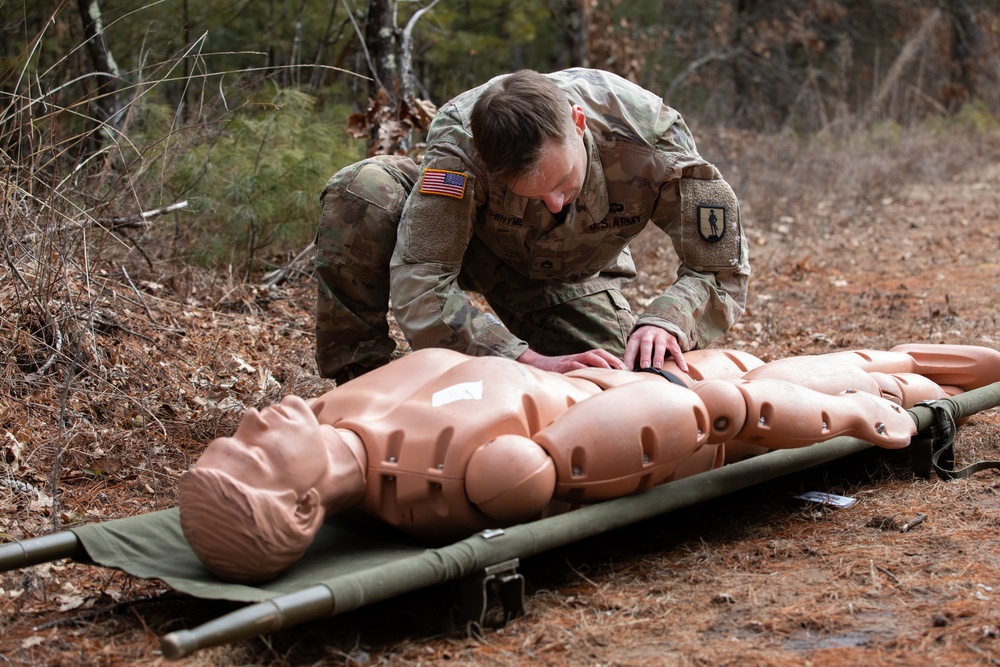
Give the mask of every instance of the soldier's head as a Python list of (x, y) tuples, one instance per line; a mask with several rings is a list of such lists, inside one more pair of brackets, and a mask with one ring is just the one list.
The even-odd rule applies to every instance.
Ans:
[(532, 70), (520, 70), (497, 80), (488, 87), (473, 107), (470, 121), (475, 146), (490, 173), (508, 184), (515, 194), (544, 201), (550, 211), (557, 212), (579, 195), (586, 172), (587, 154), (583, 139), (587, 121), (581, 107), (572, 104), (563, 91), (549, 78)]

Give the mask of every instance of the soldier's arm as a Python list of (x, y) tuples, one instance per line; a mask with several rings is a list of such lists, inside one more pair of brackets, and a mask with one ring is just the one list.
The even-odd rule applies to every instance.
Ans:
[[(484, 204), (486, 195), (481, 176), (457, 145), (447, 140), (447, 133), (457, 131), (444, 111), (432, 127), (421, 175), (406, 204), (397, 233), (397, 243), (390, 266), (390, 289), (393, 311), (402, 330), (414, 348), (443, 347), (476, 356), (492, 355), (516, 358), (527, 349), (527, 344), (513, 335), (494, 317), (479, 310), (459, 287), (458, 280), (464, 254), (471, 238), (476, 207)], [(445, 138), (434, 142), (435, 133)]]
[(717, 169), (698, 155), (692, 137), (681, 119), (676, 119), (662, 131), (657, 145), (664, 163), (664, 178), (657, 208), (651, 214), (651, 220), (669, 235), (681, 262), (676, 281), (651, 303), (637, 321), (636, 329), (649, 325), (660, 327), (674, 335), (683, 351), (704, 347), (727, 332), (744, 312), (750, 273), (748, 246), (741, 225), (739, 203), (733, 191)]

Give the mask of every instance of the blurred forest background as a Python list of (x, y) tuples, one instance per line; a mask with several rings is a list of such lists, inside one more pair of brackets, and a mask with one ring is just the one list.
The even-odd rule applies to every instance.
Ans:
[(892, 143), (908, 128), (949, 118), (978, 125), (995, 123), (1000, 105), (1000, 9), (988, 0), (717, 0), (693, 3), (674, 0), (303, 0), (250, 2), (246, 0), (66, 0), (0, 1), (0, 183), (5, 191), (0, 216), (8, 266), (31, 243), (97, 245), (104, 252), (138, 258), (150, 269), (161, 261), (230, 268), (242, 276), (282, 263), (308, 244), (316, 223), (319, 191), (332, 172), (370, 152), (420, 152), (421, 133), (437, 105), (499, 73), (523, 67), (549, 71), (575, 65), (614, 71), (658, 93), (686, 116), (707, 156), (725, 169), (728, 157), (717, 128), (773, 137), (776, 145), (863, 136)]
[[(842, 220), (865, 219), (865, 208), (916, 178), (942, 179), (990, 144), (975, 137), (997, 129), (1000, 106), (1000, 7), (985, 0), (717, 0), (693, 3), (676, 0), (292, 0), (287, 2), (236, 0), (38, 0), (27, 2), (0, 1), (0, 349), (4, 363), (0, 379), (19, 402), (32, 382), (85, 367), (100, 379), (114, 377), (117, 353), (99, 349), (100, 334), (136, 331), (109, 303), (129, 303), (154, 321), (147, 297), (181, 310), (211, 292), (209, 303), (253, 310), (269, 298), (264, 292), (291, 276), (308, 279), (321, 188), (334, 171), (371, 153), (421, 154), (423, 131), (438, 105), (499, 73), (523, 67), (547, 71), (579, 65), (612, 70), (658, 93), (684, 114), (704, 155), (719, 166), (740, 197), (748, 234), (785, 225), (798, 199), (821, 189)], [(632, 252), (662, 258), (658, 242)]]

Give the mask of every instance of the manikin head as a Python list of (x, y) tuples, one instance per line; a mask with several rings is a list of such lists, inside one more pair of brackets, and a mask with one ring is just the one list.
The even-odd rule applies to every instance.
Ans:
[(212, 441), (192, 469), (182, 474), (179, 485), (180, 518), (183, 534), (200, 560), (220, 578), (243, 583), (260, 582), (274, 577), (301, 557), (315, 536), (328, 512), (336, 511), (359, 500), (364, 487), (364, 464), (331, 426), (319, 423), (307, 403), (297, 396), (286, 396), (281, 402), (259, 411), (250, 408), (245, 414), (234, 435)]
[(493, 83), (474, 105), (470, 120), (474, 143), (490, 173), (507, 183), (514, 194), (543, 201), (550, 212), (557, 213), (580, 195), (587, 169), (587, 150), (583, 139), (586, 127), (586, 118), (580, 105), (571, 105), (566, 95), (552, 80), (532, 70), (520, 70)]

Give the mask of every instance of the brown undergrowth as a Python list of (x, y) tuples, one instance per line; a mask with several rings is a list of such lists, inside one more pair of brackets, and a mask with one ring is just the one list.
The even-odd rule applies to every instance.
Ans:
[[(980, 665), (1000, 661), (1000, 477), (990, 471), (954, 483), (913, 478), (906, 453), (869, 452), (524, 560), (521, 569), (528, 581), (527, 614), (500, 629), (473, 632), (458, 620), (448, 585), (266, 637), (203, 651), (179, 663), (188, 665)], [(316, 377), (312, 357), (313, 284), (301, 275), (270, 289), (228, 275), (145, 261), (127, 253), (101, 264), (64, 263), (49, 290), (29, 290), (49, 268), (42, 255), (17, 256), (9, 248), (27, 247), (31, 229), (6, 227), (23, 245), (9, 245), (0, 281), (0, 535), (6, 542), (81, 523), (125, 517), (173, 505), (176, 478), (212, 437), (233, 431), (241, 410), (275, 400), (285, 392), (313, 395), (332, 385)], [(752, 352), (764, 359), (857, 348), (885, 349), (901, 342), (973, 343), (997, 349), (998, 278), (1000, 278), (1000, 168), (989, 158), (1000, 148), (997, 134), (922, 133), (887, 146), (848, 142), (804, 146), (789, 139), (719, 133), (702, 140), (740, 194), (755, 270), (746, 316), (720, 344)], [(158, 653), (158, 637), (236, 607), (222, 602), (202, 602), (116, 572), (63, 561), (0, 575), (0, 662), (12, 665), (144, 665), (167, 662)], [(638, 309), (674, 272), (673, 255), (656, 234), (645, 234), (635, 248), (641, 278), (628, 295)], [(961, 430), (957, 446), (961, 460), (1000, 459), (1000, 415), (996, 409), (977, 415)], [(806, 490), (821, 490), (857, 498), (857, 505), (843, 510), (807, 505), (793, 497)], [(920, 514), (927, 520), (905, 532), (898, 528)]]

